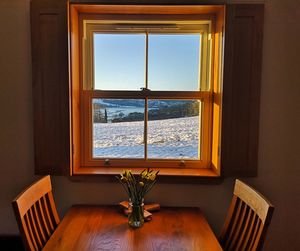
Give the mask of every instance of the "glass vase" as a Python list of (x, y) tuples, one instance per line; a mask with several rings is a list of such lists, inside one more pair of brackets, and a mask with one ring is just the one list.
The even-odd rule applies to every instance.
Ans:
[(143, 199), (141, 202), (133, 202), (133, 201), (129, 199), (129, 209), (128, 222), (129, 226), (130, 226), (134, 228), (138, 228), (144, 225), (144, 203)]

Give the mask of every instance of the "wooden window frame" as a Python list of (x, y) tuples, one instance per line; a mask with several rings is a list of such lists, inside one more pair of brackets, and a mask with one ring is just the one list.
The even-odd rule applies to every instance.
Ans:
[[(71, 125), (72, 131), (72, 166), (71, 175), (84, 174), (114, 174), (118, 173), (125, 168), (131, 168), (134, 172), (138, 172), (146, 167), (150, 167), (154, 169), (160, 169), (161, 175), (182, 176), (204, 176), (215, 177), (220, 175), (220, 158), (219, 154), (220, 138), (221, 90), (220, 84), (222, 79), (221, 72), (223, 41), (223, 30), (224, 6), (158, 6), (154, 5), (150, 6), (141, 6), (133, 5), (129, 6), (119, 5), (96, 5), (70, 4), (69, 8), (70, 52), (70, 57), (71, 101), (72, 113)], [(104, 16), (108, 19), (120, 15), (137, 15), (142, 16), (162, 16), (170, 18), (170, 16), (185, 20), (211, 20), (213, 29), (212, 35), (212, 52), (210, 73), (211, 77), (211, 91), (202, 92), (136, 91), (129, 91), (123, 92), (113, 91), (83, 90), (83, 84), (84, 72), (82, 60), (82, 39), (81, 41), (82, 28), (81, 24), (83, 19), (98, 19), (99, 15)], [(204, 115), (208, 121), (207, 125), (201, 127), (203, 138), (201, 144), (208, 145), (207, 150), (200, 155), (204, 157), (204, 161), (186, 160), (184, 165), (180, 165), (180, 160), (150, 160), (144, 161), (128, 159), (112, 159), (108, 166), (104, 159), (95, 161), (91, 156), (92, 140), (92, 123), (87, 123), (88, 127), (81, 121), (90, 120), (92, 108), (91, 101), (92, 98), (147, 98), (151, 97), (167, 99), (172, 97), (173, 99), (177, 97), (181, 99), (200, 99), (204, 104)]]
[[(110, 17), (105, 17), (104, 22), (88, 15), (82, 15), (80, 19), (82, 41), (80, 51), (82, 51), (82, 64), (83, 80), (80, 88), (82, 100), (81, 125), (82, 129), (81, 140), (83, 143), (81, 147), (81, 165), (85, 167), (101, 167), (105, 166), (118, 167), (148, 167), (155, 168), (168, 167), (203, 168), (207, 167), (210, 159), (210, 147), (211, 139), (210, 135), (211, 119), (211, 91), (152, 91), (148, 89), (148, 81), (147, 77), (148, 69), (146, 69), (145, 84), (146, 89), (137, 91), (112, 91), (108, 90), (104, 91), (94, 89), (94, 84), (93, 45), (92, 41), (94, 33), (101, 32), (108, 26), (102, 23), (109, 24), (115, 22), (115, 20), (110, 20)], [(174, 99), (179, 100), (196, 99), (201, 101), (201, 117), (199, 117), (201, 128), (199, 132), (200, 140), (199, 154), (202, 158), (197, 160), (163, 159), (147, 159), (147, 143), (144, 147), (144, 159), (124, 158), (111, 159), (105, 158), (93, 158), (92, 154), (93, 148), (92, 133), (93, 129), (92, 116), (92, 98), (144, 99), (146, 103), (150, 99)], [(209, 85), (209, 66), (210, 54), (209, 38), (210, 20), (206, 23), (189, 25), (187, 30), (187, 24), (181, 24), (185, 29), (176, 30), (176, 33), (195, 32), (203, 34), (201, 43), (202, 47), (201, 51), (205, 51), (200, 63), (201, 71), (201, 84), (205, 87)], [(115, 33), (126, 34), (132, 33), (136, 34), (138, 32), (123, 28), (121, 32), (114, 29), (113, 25), (109, 25), (108, 29), (104, 30)], [(147, 126), (148, 122), (147, 109), (145, 109), (144, 132), (144, 141), (147, 142)], [(146, 30), (139, 30), (139, 33), (161, 33), (165, 34), (175, 32), (171, 30), (164, 32), (148, 29)], [(131, 22), (152, 24), (150, 20), (140, 21), (145, 16), (135, 16)], [(129, 21), (118, 20), (116, 27), (123, 27), (122, 25), (127, 25)], [(89, 26), (97, 20), (102, 27), (95, 25)], [(164, 25), (171, 24), (165, 21)], [(113, 16), (113, 18), (121, 18), (118, 16)], [(177, 28), (181, 26), (176, 22)], [(155, 20), (161, 17), (155, 16)], [(196, 31), (195, 26), (199, 26)], [(145, 57), (147, 67), (148, 62)], [(173, 18), (168, 15), (168, 18)], [(159, 21), (160, 24), (164, 21)]]

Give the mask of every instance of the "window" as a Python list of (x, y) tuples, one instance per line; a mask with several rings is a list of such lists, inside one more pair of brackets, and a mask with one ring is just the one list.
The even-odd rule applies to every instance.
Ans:
[[(81, 125), (82, 119), (87, 111), (83, 109), (84, 99), (82, 95), (83, 67), (89, 66), (82, 63), (82, 28), (83, 20), (127, 20), (130, 15), (133, 19), (139, 15), (148, 21), (156, 17), (162, 21), (173, 20), (188, 21), (211, 20), (211, 76), (210, 83), (212, 104), (211, 139), (210, 156), (207, 168), (192, 168), (170, 164), (163, 168), (159, 168), (161, 175), (176, 175), (180, 176), (176, 181), (180, 182), (182, 176), (220, 176), (220, 159), (221, 161), (222, 175), (226, 177), (233, 176), (248, 177), (257, 175), (257, 165), (260, 91), (264, 4), (227, 4), (225, 13), (225, 6), (173, 5), (105, 5), (64, 3), (57, 5), (56, 1), (45, 1), (41, 5), (40, 1), (31, 1), (31, 18), (36, 21), (31, 22), (32, 43), (34, 114), (35, 174), (43, 175), (48, 174), (55, 175), (116, 174), (124, 168), (112, 165), (107, 166), (85, 165), (82, 156), (88, 156), (87, 149), (81, 139), (86, 132)], [(219, 142), (222, 130), (222, 144)], [(138, 167), (129, 166), (134, 171)], [(221, 45), (225, 39), (225, 47)], [(226, 18), (226, 27), (223, 26)], [(222, 64), (224, 56), (224, 68)]]
[(209, 11), (203, 15), (203, 9), (193, 10), (189, 7), (190, 14), (178, 15), (181, 8), (177, 7), (172, 15), (167, 7), (160, 7), (154, 12), (151, 7), (144, 7), (144, 13), (136, 14), (134, 8), (127, 13), (120, 14), (117, 6), (107, 11), (106, 7), (89, 7), (93, 12), (101, 10), (97, 15), (80, 8), (80, 5), (72, 5), (76, 8), (71, 9), (71, 29), (75, 30), (71, 45), (72, 52), (73, 132), (73, 172), (86, 173), (111, 173), (118, 172), (120, 168), (159, 168), (169, 174), (175, 173), (182, 174), (196, 173), (200, 170), (212, 170), (212, 165), (216, 169), (218, 157), (214, 160), (219, 143), (219, 109), (213, 100), (219, 90), (219, 73), (220, 55), (216, 56), (216, 50), (220, 51), (221, 38), (216, 35), (218, 28), (215, 15)]

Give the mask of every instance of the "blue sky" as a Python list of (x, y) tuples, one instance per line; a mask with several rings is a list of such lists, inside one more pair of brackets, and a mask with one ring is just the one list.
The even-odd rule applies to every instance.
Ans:
[[(182, 35), (160, 34), (149, 34), (148, 47), (148, 88), (152, 90), (185, 90), (194, 91), (199, 89), (199, 66), (200, 34), (186, 34)], [(110, 90), (138, 90), (145, 85), (145, 48), (146, 34), (94, 34), (94, 45), (95, 85), (95, 89)]]

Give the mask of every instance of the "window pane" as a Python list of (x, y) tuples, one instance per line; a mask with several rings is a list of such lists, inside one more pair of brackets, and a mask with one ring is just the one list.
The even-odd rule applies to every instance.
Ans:
[(108, 90), (138, 90), (142, 87), (144, 87), (145, 79), (145, 40), (146, 38), (145, 34), (96, 34), (94, 36), (94, 71), (95, 89)]
[(144, 100), (128, 99), (93, 99), (93, 158), (144, 158), (144, 106), (145, 102)]
[(201, 102), (197, 100), (148, 100), (148, 144), (147, 146), (148, 158), (169, 159), (200, 159), (199, 149), (200, 121)]
[(149, 62), (148, 85), (150, 90), (159, 90), (182, 91), (199, 91), (200, 75), (200, 48), (201, 34), (163, 34), (165, 35), (157, 34), (150, 34), (148, 43), (149, 50), (148, 59), (149, 57)]

